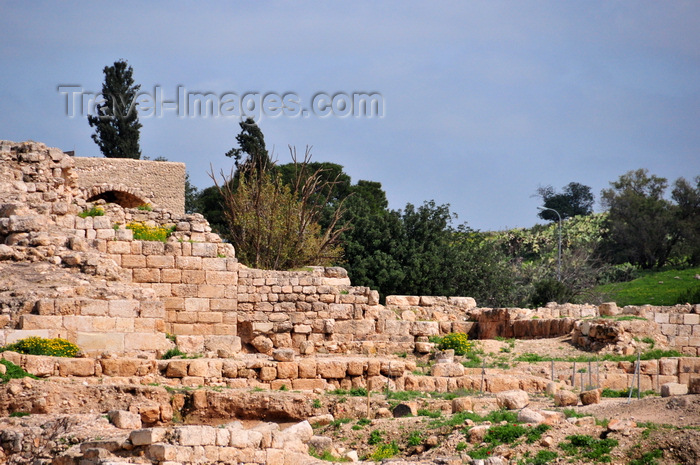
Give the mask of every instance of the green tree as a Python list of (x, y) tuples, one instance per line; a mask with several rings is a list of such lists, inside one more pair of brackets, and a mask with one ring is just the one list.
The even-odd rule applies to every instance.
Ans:
[(677, 203), (676, 219), (680, 237), (678, 245), (678, 254), (686, 259), (691, 266), (697, 266), (700, 262), (700, 176), (696, 176), (694, 180), (694, 185), (683, 178), (676, 180), (672, 194), (672, 198)]
[(185, 180), (184, 192), (185, 198), (185, 212), (188, 214), (194, 213), (198, 211), (198, 200), (200, 193), (199, 189), (191, 183), (189, 173), (186, 173)]
[(298, 176), (291, 184), (284, 183), (272, 164), (241, 163), (235, 173), (239, 175), (238, 181), (234, 183), (234, 172), (218, 181), (214, 174), (210, 174), (222, 198), (223, 214), (228, 225), (228, 236), (236, 249), (239, 260), (248, 266), (267, 269), (288, 269), (308, 265), (330, 265), (339, 258), (341, 251), (338, 242), (344, 228), (337, 225), (342, 212), (340, 204), (327, 228), (323, 231), (318, 222), (325, 204), (314, 199), (315, 192), (324, 191), (319, 173), (306, 174), (311, 155), (308, 149), (303, 161), (293, 160), (300, 165), (297, 170)]
[(679, 238), (674, 206), (663, 197), (668, 184), (665, 178), (649, 175), (645, 168), (623, 174), (617, 181), (610, 183), (612, 187), (601, 192), (602, 203), (610, 210), (607, 219), (607, 234), (604, 250), (605, 255), (615, 263), (629, 262), (645, 269), (664, 266)]
[[(589, 215), (593, 212), (594, 197), (589, 186), (574, 182), (572, 182), (563, 188), (563, 192), (557, 193), (551, 185), (537, 188), (537, 195), (542, 198), (544, 207), (556, 210), (561, 215), (562, 220), (572, 217), (582, 215)], [(558, 221), (557, 215), (550, 210), (543, 210), (537, 215), (541, 218), (548, 221)]]
[(140, 85), (134, 84), (132, 67), (127, 65), (126, 61), (121, 60), (104, 68), (105, 81), (102, 86), (102, 95), (103, 101), (96, 107), (97, 115), (88, 116), (89, 127), (95, 127), (95, 133), (91, 137), (99, 147), (104, 156), (110, 158), (125, 158), (140, 159), (141, 155), (139, 142), (141, 125), (138, 119), (136, 98)]
[(234, 158), (236, 167), (239, 171), (246, 167), (245, 171), (251, 174), (265, 171), (272, 166), (272, 162), (266, 147), (263, 133), (252, 117), (245, 120), (239, 123), (241, 131), (236, 137), (239, 147), (230, 149), (225, 155)]

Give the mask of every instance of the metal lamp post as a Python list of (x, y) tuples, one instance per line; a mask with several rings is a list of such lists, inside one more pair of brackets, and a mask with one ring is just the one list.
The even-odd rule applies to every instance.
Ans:
[(559, 224), (558, 233), (558, 259), (557, 280), (561, 282), (561, 260), (562, 240), (562, 235), (561, 237), (562, 230), (562, 220), (561, 216), (558, 211), (554, 210), (555, 209), (539, 206), (538, 205), (537, 209), (543, 211), (550, 210), (556, 213), (558, 217)]

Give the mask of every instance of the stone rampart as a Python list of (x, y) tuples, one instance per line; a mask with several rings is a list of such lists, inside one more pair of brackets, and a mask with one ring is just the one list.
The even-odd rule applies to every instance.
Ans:
[(149, 203), (156, 207), (167, 210), (179, 215), (184, 215), (185, 164), (176, 162), (105, 158), (93, 158), (73, 157), (74, 171), (77, 178), (77, 184), (86, 200), (95, 200), (99, 198), (118, 203), (124, 207), (134, 208), (139, 205)]

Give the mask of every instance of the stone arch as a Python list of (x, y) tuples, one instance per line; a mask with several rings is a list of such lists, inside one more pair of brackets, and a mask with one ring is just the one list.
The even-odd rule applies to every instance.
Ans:
[(102, 199), (109, 203), (114, 203), (119, 205), (124, 208), (134, 208), (151, 202), (150, 197), (138, 189), (121, 184), (100, 184), (84, 190), (84, 193), (87, 200), (93, 202)]

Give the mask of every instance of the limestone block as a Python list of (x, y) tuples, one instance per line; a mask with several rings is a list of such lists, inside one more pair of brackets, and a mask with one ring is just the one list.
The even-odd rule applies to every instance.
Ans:
[(277, 368), (275, 367), (263, 367), (261, 368), (260, 369), (260, 373), (259, 377), (261, 381), (270, 381), (274, 380), (278, 377), (277, 374)]
[(473, 407), (473, 403), (471, 397), (458, 397), (452, 400), (452, 414), (457, 413), (465, 411), (472, 411)]
[(688, 394), (688, 385), (684, 384), (676, 383), (666, 383), (661, 386), (661, 396), (664, 397), (676, 396), (680, 395), (684, 395)]
[(468, 433), (468, 438), (470, 443), (475, 444), (481, 443), (484, 439), (491, 425), (478, 425), (469, 429)]
[(287, 348), (283, 348), (281, 349), (277, 349), (273, 350), (272, 355), (274, 360), (281, 362), (290, 362), (294, 360), (295, 354), (294, 350)]
[(80, 359), (59, 358), (58, 363), (59, 375), (63, 377), (77, 376), (78, 377), (86, 377), (95, 375), (95, 360), (90, 358)]
[(295, 362), (279, 362), (277, 365), (277, 377), (281, 379), (294, 379), (298, 378), (299, 371), (298, 368), (298, 364)]
[(47, 219), (44, 217), (36, 215), (28, 215), (24, 216), (16, 215), (10, 215), (8, 225), (8, 232), (14, 233), (23, 232), (40, 231), (47, 228)]
[(659, 373), (662, 375), (678, 375), (678, 370), (679, 362), (677, 358), (660, 358), (659, 361)]
[(441, 363), (433, 365), (431, 372), (432, 376), (439, 377), (459, 377), (464, 375), (464, 368), (461, 364), (457, 363)]
[[(104, 315), (108, 314), (113, 317), (134, 318), (138, 316), (138, 312), (139, 302), (134, 300), (113, 300), (104, 303), (109, 305), (107, 310), (100, 314)], [(85, 315), (84, 310), (80, 312)]]
[(136, 332), (132, 333), (128, 333), (124, 334), (124, 347), (126, 351), (138, 351), (136, 350), (147, 351), (166, 350), (171, 347), (171, 343), (166, 337), (164, 333), (143, 333)]
[(458, 297), (454, 296), (452, 297), (448, 297), (447, 301), (449, 305), (459, 307), (463, 309), (469, 309), (476, 308), (477, 304), (474, 298), (470, 297)]
[(192, 244), (192, 251), (191, 255), (195, 257), (217, 257), (218, 251), (217, 244), (211, 243), (202, 243), (196, 242)]
[(542, 410), (538, 412), (544, 416), (544, 423), (551, 426), (558, 424), (564, 421), (566, 417), (565, 417), (564, 413), (558, 411)]
[(43, 329), (60, 330), (63, 326), (63, 316), (36, 315), (26, 314), (20, 316), (20, 328), (26, 330), (39, 330)]
[(312, 359), (302, 359), (298, 361), (299, 377), (302, 378), (307, 378), (309, 379), (316, 378), (317, 372), (317, 364), (316, 360)]
[(171, 360), (167, 365), (165, 376), (169, 378), (182, 378), (187, 376), (190, 360)]
[(554, 400), (555, 406), (574, 406), (578, 405), (578, 396), (574, 393), (570, 391), (566, 390), (559, 390), (554, 396)]
[[(123, 429), (140, 430), (142, 426), (141, 417), (137, 414), (123, 410), (113, 410), (108, 413), (109, 419), (112, 424), (118, 428)], [(149, 444), (153, 442), (143, 443), (141, 444)], [(132, 432), (130, 436), (132, 436), (134, 432)], [(133, 440), (131, 444), (134, 444)]]
[(615, 302), (606, 302), (608, 303), (603, 303), (599, 305), (599, 314), (602, 316), (613, 316), (622, 313)]
[[(135, 446), (148, 445), (164, 441), (166, 437), (166, 428), (154, 428), (138, 429), (130, 433), (129, 438), (130, 442)], [(138, 419), (138, 424), (141, 424), (140, 416), (129, 412), (121, 411), (112, 411), (109, 413), (110, 419), (117, 427), (127, 429), (129, 428), (125, 426), (123, 427), (118, 426), (112, 419), (113, 416), (131, 420), (131, 424), (137, 424), (136, 419)]]
[(522, 408), (518, 413), (518, 418), (517, 416), (518, 421), (524, 423), (539, 424), (545, 422), (545, 417), (540, 411), (527, 408)]
[(317, 363), (317, 374), (326, 379), (340, 379), (345, 378), (347, 369), (347, 362), (340, 360), (319, 360)]
[(386, 296), (386, 306), (400, 307), (417, 306), (420, 304), (420, 296)]
[(274, 448), (295, 452), (308, 452), (306, 445), (311, 439), (313, 436), (313, 430), (308, 421), (304, 421), (277, 432), (273, 433), (272, 446)]
[(260, 431), (250, 430), (235, 429), (231, 431), (229, 444), (231, 447), (235, 447), (239, 449), (256, 449), (260, 448), (263, 437), (263, 435)]
[(600, 403), (601, 395), (601, 390), (597, 389), (582, 392), (579, 396), (583, 405), (587, 405), (596, 404)]
[(182, 463), (191, 461), (193, 457), (193, 451), (191, 447), (183, 447), (167, 444), (152, 444), (148, 446), (146, 454), (149, 459), (163, 463), (166, 462)]
[(30, 374), (41, 377), (53, 376), (56, 365), (56, 359), (52, 357), (32, 355), (25, 355), (24, 360), (24, 369)]
[(319, 389), (325, 389), (326, 385), (325, 380), (321, 379), (305, 379), (300, 378), (292, 380), (292, 388), (295, 390), (306, 390), (313, 391)]
[(188, 375), (191, 376), (207, 377), (209, 372), (208, 360), (198, 359), (191, 361), (188, 368)]
[(123, 333), (103, 333), (77, 332), (76, 337), (76, 343), (84, 352), (89, 353), (101, 351), (123, 352), (125, 347), (125, 339)]
[(529, 397), (526, 391), (521, 390), (516, 390), (504, 391), (496, 394), (496, 401), (499, 408), (504, 408), (510, 410), (525, 408), (529, 403)]
[(216, 429), (212, 427), (203, 425), (190, 425), (186, 426), (175, 427), (175, 436), (179, 444), (183, 446), (196, 446), (215, 445), (217, 437)]
[(260, 335), (251, 340), (251, 344), (258, 352), (267, 354), (271, 354), (274, 347), (273, 343), (270, 338)]
[(242, 347), (241, 338), (237, 336), (223, 335), (204, 336), (204, 345), (206, 350), (216, 352), (218, 357), (225, 358), (229, 358), (234, 356), (240, 352)]
[(415, 336), (434, 336), (439, 335), (439, 323), (435, 321), (416, 321), (411, 323), (410, 333)]

